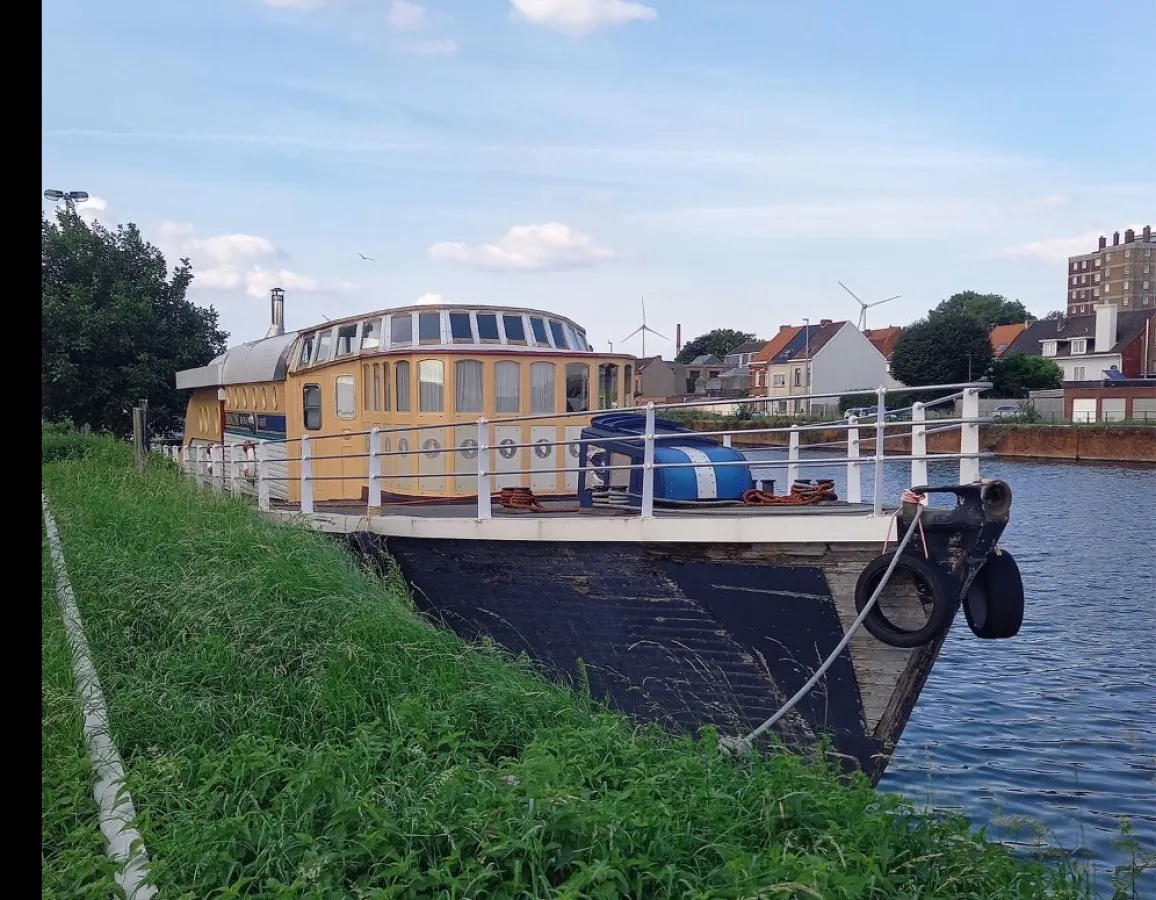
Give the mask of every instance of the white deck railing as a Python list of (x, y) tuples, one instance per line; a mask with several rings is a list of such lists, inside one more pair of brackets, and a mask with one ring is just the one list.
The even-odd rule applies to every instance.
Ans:
[[(187, 473), (203, 487), (236, 495), (255, 495), (260, 509), (271, 509), (275, 487), (290, 480), (285, 462), (299, 461), (300, 511), (307, 514), (315, 512), (314, 482), (329, 480), (360, 480), (367, 486), (367, 514), (380, 516), (382, 487), (387, 480), (455, 477), (473, 472), (403, 473), (383, 474), (382, 460), (392, 457), (417, 458), (424, 454), (465, 454), (476, 449), (477, 519), (491, 518), (491, 475), (527, 477), (547, 471), (554, 474), (643, 470), (640, 516), (647, 519), (654, 516), (654, 470), (668, 468), (695, 467), (697, 463), (655, 463), (655, 446), (658, 441), (685, 439), (686, 434), (655, 434), (655, 423), (659, 410), (693, 411), (717, 404), (715, 399), (620, 409), (469, 420), (399, 426), (312, 437), (254, 441), (254, 459), (237, 453), (237, 443), (216, 443), (162, 448), (162, 452), (176, 459)], [(909, 462), (911, 486), (927, 485), (929, 460), (958, 460), (960, 484), (972, 483), (979, 478), (979, 459), (992, 455), (979, 450), (979, 426), (991, 419), (979, 416), (978, 394), (992, 386), (987, 382), (907, 388), (877, 388), (876, 413), (862, 421), (853, 417), (835, 422), (694, 432), (695, 437), (717, 437), (728, 447), (734, 435), (787, 434), (787, 482), (796, 482), (800, 468), (846, 464), (847, 502), (862, 503), (861, 469), (873, 466), (873, 513), (882, 514), (883, 465)], [(553, 467), (549, 469), (491, 469), (490, 426), (547, 420), (588, 419), (598, 414), (635, 412), (645, 414), (642, 463)], [(476, 447), (415, 447), (404, 450), (382, 450), (382, 436), (461, 427), (477, 427)], [(800, 434), (810, 431), (845, 431), (845, 440), (806, 445), (811, 449), (836, 446), (846, 449), (844, 455), (818, 458), (800, 456)], [(367, 459), (365, 475), (313, 475), (314, 462), (337, 459)], [(313, 451), (313, 441), (366, 437), (365, 453), (318, 454)], [(959, 452), (930, 454), (926, 451), (928, 434), (957, 430), (960, 434)], [(951, 391), (926, 403), (917, 402), (902, 410), (886, 410), (887, 394), (931, 393)], [(502, 444), (506, 450), (606, 443), (606, 438)], [(927, 409), (962, 399), (962, 416), (928, 420)], [(885, 455), (885, 441), (910, 436), (910, 453)], [(861, 453), (862, 431), (873, 430), (874, 453), (866, 457)], [(768, 398), (760, 397), (730, 401), (739, 406), (766, 403)], [(760, 461), (712, 462), (715, 467), (757, 465)], [(832, 399), (842, 394), (814, 394), (792, 398), (804, 400)], [(886, 416), (909, 411), (911, 420), (889, 421)], [(297, 443), (300, 453), (290, 458), (286, 447)], [(284, 469), (284, 476), (273, 472), (274, 454), (278, 470)], [(279, 446), (285, 453), (272, 453)]]

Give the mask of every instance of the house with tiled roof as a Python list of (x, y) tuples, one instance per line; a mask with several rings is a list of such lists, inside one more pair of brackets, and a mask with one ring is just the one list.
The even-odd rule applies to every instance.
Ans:
[(1028, 322), (993, 326), (990, 332), (990, 338), (994, 359), (999, 359), (1007, 355), (1016, 339), (1028, 326)]
[(1021, 332), (1006, 353), (1021, 353), (1053, 359), (1063, 371), (1065, 382), (1101, 382), (1114, 370), (1125, 378), (1144, 378), (1156, 375), (1156, 309), (1120, 311), (1114, 304), (1100, 304), (1095, 309), (1095, 314), (1034, 322)]
[[(837, 411), (839, 394), (855, 392), (891, 383), (885, 358), (876, 347), (852, 322), (823, 319), (818, 323), (801, 326), (782, 326), (778, 334), (753, 359), (751, 365), (753, 379), (752, 394), (769, 398), (768, 411), (781, 414)], [(823, 393), (836, 396), (808, 401), (800, 395)]]

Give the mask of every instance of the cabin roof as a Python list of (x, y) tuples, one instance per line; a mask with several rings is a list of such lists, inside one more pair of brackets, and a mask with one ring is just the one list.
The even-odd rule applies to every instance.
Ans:
[(202, 367), (176, 372), (176, 388), (185, 389), (285, 380), (289, 354), (298, 332), (289, 332), (284, 334), (249, 342), (229, 349)]

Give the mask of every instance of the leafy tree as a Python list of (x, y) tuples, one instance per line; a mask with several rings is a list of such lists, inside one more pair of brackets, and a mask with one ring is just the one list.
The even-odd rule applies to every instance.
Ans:
[(1017, 323), (1025, 321), (1030, 315), (1020, 300), (1009, 300), (1000, 294), (981, 294), (974, 291), (964, 291), (953, 295), (940, 303), (933, 312), (945, 313), (950, 312), (964, 313), (973, 316), (989, 329), (997, 325)]
[(972, 315), (957, 308), (944, 311), (932, 311), (928, 317), (917, 321), (907, 328), (895, 344), (891, 367), (892, 376), (907, 386), (961, 383), (968, 380), (969, 370), (974, 381), (987, 372), (993, 356), (988, 326)]
[(1051, 310), (1043, 318), (1044, 320), (1051, 321), (1067, 318), (1067, 312), (1064, 310)]
[(678, 354), (675, 361), (681, 364), (689, 363), (695, 358), (701, 355), (712, 354), (721, 360), (735, 348), (746, 342), (756, 339), (754, 334), (730, 329), (715, 329), (686, 343)]
[(1063, 375), (1061, 368), (1051, 358), (1015, 353), (993, 362), (988, 376), (993, 383), (992, 396), (1012, 398), (1026, 396), (1029, 391), (1049, 389), (1062, 387)]
[(163, 253), (145, 240), (133, 223), (110, 231), (98, 223), (89, 226), (77, 214), (60, 211), (53, 222), (42, 214), (42, 417), (50, 421), (68, 419), (78, 425), (123, 436), (131, 433), (131, 407), (141, 399), (148, 399), (152, 429), (163, 432), (180, 426), (187, 401), (174, 388), (177, 370), (201, 366), (223, 351), (228, 334), (219, 330), (216, 310), (198, 307), (185, 298), (193, 273), (188, 259), (182, 259), (170, 275)]

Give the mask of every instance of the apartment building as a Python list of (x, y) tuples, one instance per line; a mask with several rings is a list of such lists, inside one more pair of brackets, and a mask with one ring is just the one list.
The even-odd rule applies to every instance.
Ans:
[(1118, 231), (1113, 234), (1111, 244), (1104, 235), (1099, 238), (1097, 250), (1068, 258), (1067, 311), (1070, 316), (1093, 315), (1096, 304), (1107, 303), (1117, 305), (1122, 312), (1156, 307), (1156, 241), (1148, 224), (1138, 236), (1132, 228), (1122, 234)]

